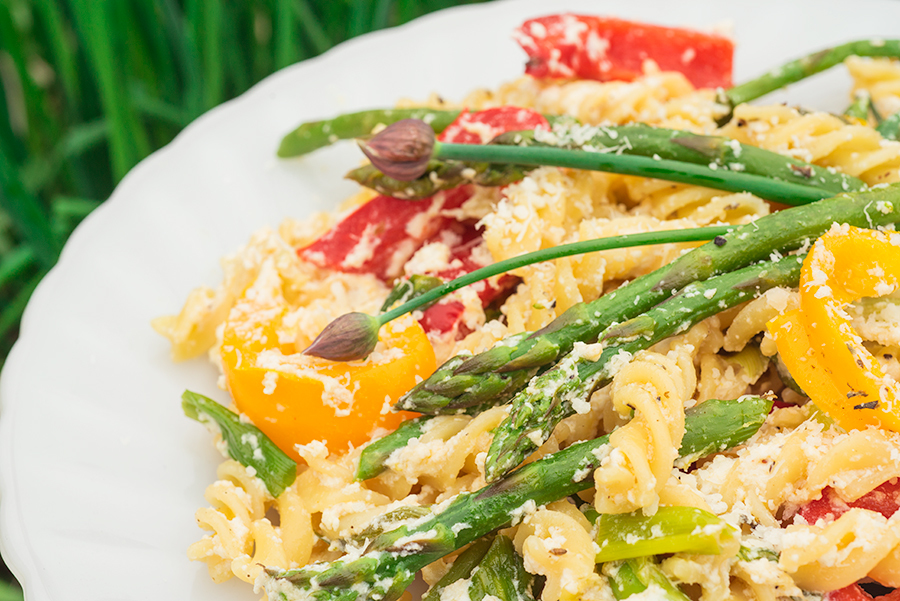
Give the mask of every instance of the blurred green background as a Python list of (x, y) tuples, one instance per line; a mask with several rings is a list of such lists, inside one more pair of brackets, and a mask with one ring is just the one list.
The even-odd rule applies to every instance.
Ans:
[[(239, 94), (277, 69), (320, 54), (342, 41), (370, 31), (398, 25), (439, 9), (474, 2), (453, 0), (1, 0), (0, 5), (0, 209), (0, 368), (16, 338), (20, 317), (35, 286), (55, 262), (66, 239), (76, 225), (109, 196), (118, 181), (145, 156), (169, 142), (183, 128), (202, 113)], [(0, 561), (0, 601), (20, 600), (23, 596), (5, 565)]]

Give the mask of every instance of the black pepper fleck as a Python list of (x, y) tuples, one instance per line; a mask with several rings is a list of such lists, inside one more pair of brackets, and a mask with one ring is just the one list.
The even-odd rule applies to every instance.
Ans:
[(722, 236), (716, 236), (713, 241), (715, 245), (719, 247), (723, 246), (727, 243), (727, 239)]

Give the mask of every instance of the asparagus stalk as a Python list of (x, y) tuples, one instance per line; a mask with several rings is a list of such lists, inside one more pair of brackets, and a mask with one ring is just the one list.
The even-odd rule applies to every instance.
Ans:
[(491, 482), (515, 467), (546, 441), (561, 420), (573, 414), (578, 401), (586, 401), (593, 391), (608, 384), (622, 361), (668, 337), (686, 331), (703, 319), (756, 297), (764, 291), (777, 286), (795, 287), (798, 283), (803, 256), (793, 256), (772, 262), (763, 262), (701, 282), (693, 283), (644, 314), (618, 325), (611, 326), (600, 337), (604, 349), (595, 362), (573, 353), (566, 357), (555, 367), (534, 378), (525, 389), (513, 398), (509, 415), (494, 431), (494, 437), (485, 460), (486, 479)]
[(385, 463), (390, 455), (395, 451), (406, 446), (411, 439), (421, 436), (426, 422), (430, 416), (425, 416), (404, 421), (398, 429), (384, 437), (369, 444), (360, 455), (356, 473), (356, 480), (365, 480), (375, 477), (386, 468)]
[(186, 390), (182, 396), (182, 409), (187, 416), (204, 424), (220, 433), (225, 444), (228, 455), (249, 469), (255, 470), (256, 476), (262, 480), (270, 494), (276, 498), (295, 480), (297, 464), (282, 451), (261, 431), (251, 424), (242, 421), (238, 415), (205, 396)]
[(656, 595), (651, 598), (663, 601), (690, 601), (690, 597), (684, 594), (675, 584), (671, 582), (661, 569), (649, 557), (642, 557), (615, 564), (609, 564), (605, 566), (603, 572), (607, 577), (611, 586), (614, 597), (618, 600), (628, 599), (632, 595), (642, 593), (653, 585)]
[[(355, 553), (331, 563), (319, 563), (293, 570), (267, 569), (261, 580), (271, 599), (331, 601), (354, 601), (360, 597), (388, 601), (395, 601), (413, 580), (416, 572), (430, 563), (523, 516), (528, 509), (566, 497), (594, 486), (590, 476), (599, 463), (597, 450), (608, 443), (609, 436), (574, 444), (566, 449), (522, 467), (503, 479), (475, 492), (460, 494), (441, 511), (412, 525), (406, 525), (376, 537), (361, 554)], [(692, 409), (686, 412), (685, 428), (692, 436), (686, 436), (680, 450), (682, 455), (692, 455), (705, 449), (735, 446), (742, 443), (755, 433), (765, 420), (772, 402), (756, 397), (739, 402), (711, 400), (703, 404), (718, 406), (718, 411), (696, 412)]]
[(369, 135), (378, 124), (388, 125), (404, 119), (420, 119), (430, 125), (436, 134), (442, 131), (459, 116), (460, 110), (435, 110), (423, 108), (411, 109), (375, 109), (340, 115), (331, 119), (304, 123), (282, 138), (277, 154), (281, 158), (300, 156), (329, 145), (339, 140), (357, 138)]
[(576, 305), (538, 332), (518, 335), (474, 357), (454, 357), (398, 401), (397, 408), (430, 414), (451, 413), (488, 401), (500, 404), (512, 397), (529, 379), (535, 370), (552, 363), (572, 349), (575, 342), (592, 342), (610, 324), (625, 321), (643, 313), (688, 284), (739, 268), (775, 253), (782, 253), (798, 248), (819, 236), (834, 223), (847, 223), (860, 227), (879, 227), (900, 221), (900, 185), (835, 197), (807, 206), (781, 211), (740, 227), (684, 255), (665, 267), (635, 280), (615, 292), (592, 301)]
[(660, 507), (653, 516), (645, 516), (642, 512), (602, 515), (597, 523), (596, 539), (599, 549), (595, 560), (599, 563), (671, 553), (720, 554), (725, 546), (738, 540), (740, 533), (732, 526), (716, 515), (695, 507)]
[[(607, 127), (596, 127), (559, 123), (548, 133), (537, 133), (532, 130), (505, 133), (491, 143), (508, 146), (554, 147), (603, 153), (632, 155), (694, 164), (726, 171), (740, 172), (746, 175), (757, 175), (799, 185), (819, 188), (832, 194), (865, 188), (865, 184), (857, 178), (722, 137), (697, 135), (692, 133), (638, 124)], [(450, 161), (431, 161), (423, 175), (411, 181), (402, 181), (388, 177), (371, 164), (352, 171), (346, 176), (385, 195), (406, 199), (420, 199), (434, 195), (437, 191), (452, 188), (465, 183), (484, 185), (505, 185), (521, 179), (530, 169), (520, 165)]]
[(900, 40), (871, 39), (854, 41), (822, 50), (789, 62), (745, 83), (733, 87), (720, 95), (720, 101), (730, 109), (738, 105), (761, 97), (785, 86), (826, 70), (842, 62), (850, 56), (875, 57), (900, 57)]
[[(359, 313), (345, 314), (330, 323), (303, 353), (337, 361), (346, 361), (365, 358), (375, 348), (379, 328), (390, 321), (415, 310), (428, 306), (449, 293), (476, 282), (528, 265), (563, 257), (605, 250), (658, 244), (703, 241), (710, 240), (731, 230), (733, 226), (707, 226), (709, 227), (632, 234), (589, 240), (562, 245), (525, 254), (498, 262), (465, 274), (449, 282), (434, 286), (434, 279), (420, 279), (410, 284), (409, 300), (376, 316)], [(408, 290), (400, 289), (397, 294), (402, 297)]]

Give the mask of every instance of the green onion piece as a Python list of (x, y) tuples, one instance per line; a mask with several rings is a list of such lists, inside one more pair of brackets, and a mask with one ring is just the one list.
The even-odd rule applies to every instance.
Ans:
[(597, 563), (668, 553), (685, 552), (699, 554), (720, 554), (724, 544), (736, 539), (737, 533), (734, 527), (712, 513), (694, 507), (661, 507), (654, 516), (646, 517), (639, 512), (619, 515), (602, 515), (597, 524), (596, 540), (600, 548), (596, 558)]
[(607, 564), (603, 571), (607, 578), (615, 598), (620, 601), (626, 599), (632, 595), (642, 593), (647, 587), (639, 578), (633, 561), (625, 561)]
[(297, 464), (280, 449), (261, 431), (251, 424), (242, 422), (238, 415), (205, 396), (186, 390), (182, 396), (182, 407), (185, 415), (210, 427), (216, 427), (221, 434), (229, 456), (246, 467), (255, 470), (255, 475), (264, 483), (272, 497), (278, 497), (296, 478)]
[(643, 592), (652, 586), (656, 587), (657, 598), (661, 601), (690, 601), (690, 598), (686, 595), (672, 582), (652, 559), (647, 557), (630, 559), (621, 563), (608, 564), (604, 566), (603, 573), (607, 576), (614, 596), (618, 601)]

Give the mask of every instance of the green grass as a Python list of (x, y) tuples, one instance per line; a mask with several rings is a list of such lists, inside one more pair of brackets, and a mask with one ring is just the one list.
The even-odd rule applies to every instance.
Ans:
[[(184, 126), (207, 110), (235, 96), (279, 68), (318, 55), (334, 45), (359, 34), (401, 24), (432, 11), (472, 2), (448, 0), (5, 0), (0, 3), (0, 221), (0, 367), (16, 338), (21, 314), (35, 286), (55, 262), (63, 243), (76, 225), (109, 196), (117, 182), (145, 156), (170, 141)], [(4, 585), (12, 579), (0, 562), (0, 601), (22, 598), (19, 590)]]

